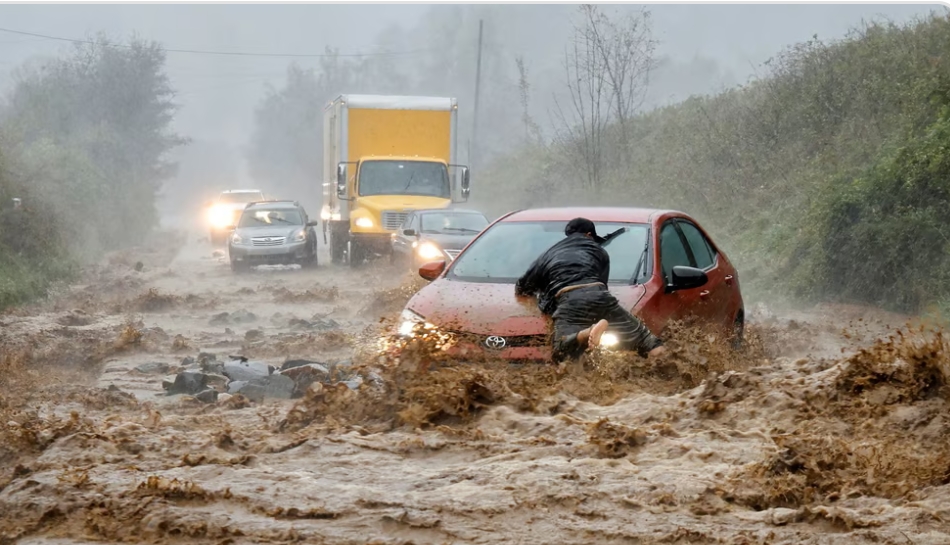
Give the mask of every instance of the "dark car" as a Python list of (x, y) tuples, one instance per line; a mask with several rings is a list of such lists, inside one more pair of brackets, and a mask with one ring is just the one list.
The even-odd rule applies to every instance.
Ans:
[[(546, 360), (551, 353), (547, 342), (549, 320), (540, 313), (535, 304), (521, 304), (515, 297), (514, 284), (537, 256), (564, 237), (565, 223), (577, 216), (593, 220), (600, 234), (627, 228), (606, 247), (611, 259), (609, 289), (622, 305), (662, 336), (668, 322), (696, 317), (737, 345), (741, 342), (744, 320), (744, 307), (737, 273), (729, 259), (698, 222), (683, 212), (628, 208), (551, 208), (517, 211), (499, 219), (477, 236), (454, 261), (435, 260), (420, 267), (419, 274), (432, 282), (409, 299), (402, 316), (399, 333), (405, 336), (415, 335), (417, 325), (426, 324), (425, 329), (442, 331), (449, 339), (443, 349), (452, 354), (490, 353), (511, 360)], [(616, 345), (616, 337), (609, 327), (601, 346)]]
[(412, 211), (403, 223), (391, 237), (392, 243), (391, 262), (409, 267), (413, 271), (417, 271), (422, 264), (437, 260), (451, 262), (472, 239), (488, 226), (489, 220), (478, 210), (452, 209), (429, 209)]
[(232, 270), (239, 272), (259, 264), (288, 264), (295, 263), (305, 267), (317, 266), (317, 239), (315, 231), (316, 221), (310, 221), (305, 209), (295, 201), (267, 201), (247, 204), (228, 239), (228, 247)]

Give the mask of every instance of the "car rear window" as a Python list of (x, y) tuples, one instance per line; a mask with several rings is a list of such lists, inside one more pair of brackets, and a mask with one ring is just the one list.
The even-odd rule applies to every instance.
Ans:
[[(552, 245), (564, 238), (565, 221), (545, 221), (541, 222), (502, 222), (494, 225), (480, 235), (453, 263), (448, 273), (448, 277), (466, 281), (513, 283), (526, 271), (533, 261)], [(606, 248), (610, 257), (610, 282), (629, 283), (632, 279), (647, 241), (648, 225), (639, 223), (595, 222), (598, 234), (604, 236), (623, 227), (628, 229), (611, 241)], [(645, 272), (646, 267), (642, 266), (640, 272), (641, 278)]]

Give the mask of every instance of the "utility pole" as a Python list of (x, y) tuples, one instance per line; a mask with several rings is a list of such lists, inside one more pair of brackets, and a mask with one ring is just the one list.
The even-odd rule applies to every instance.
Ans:
[(476, 167), (478, 155), (478, 140), (477, 135), (478, 113), (479, 101), (480, 81), (482, 50), (483, 22), (480, 18), (479, 23), (477, 54), (476, 74), (472, 129), (472, 145), (474, 148), (474, 154), (470, 156), (469, 160), (473, 169)]

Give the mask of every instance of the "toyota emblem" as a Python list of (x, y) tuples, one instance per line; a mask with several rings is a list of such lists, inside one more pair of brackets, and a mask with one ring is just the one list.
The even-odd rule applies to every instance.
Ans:
[(489, 336), (485, 341), (485, 345), (490, 349), (497, 350), (501, 350), (506, 346), (506, 342), (505, 338), (498, 336)]
[(271, 242), (272, 240), (272, 238), (268, 237), (264, 239), (267, 242)]

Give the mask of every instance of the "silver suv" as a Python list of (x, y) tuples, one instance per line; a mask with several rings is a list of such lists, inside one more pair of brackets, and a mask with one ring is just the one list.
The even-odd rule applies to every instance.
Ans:
[(286, 264), (297, 263), (304, 267), (315, 267), (317, 263), (317, 241), (314, 227), (319, 223), (310, 221), (304, 208), (295, 201), (248, 202), (228, 239), (228, 245), (231, 268), (235, 272), (242, 272), (255, 265), (264, 264)]

